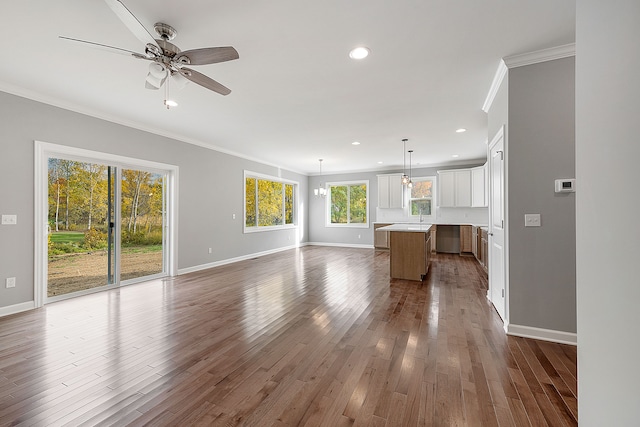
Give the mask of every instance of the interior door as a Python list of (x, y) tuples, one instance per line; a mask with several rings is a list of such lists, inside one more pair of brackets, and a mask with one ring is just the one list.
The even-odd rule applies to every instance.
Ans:
[(489, 195), (489, 297), (501, 318), (505, 321), (506, 301), (505, 243), (505, 163), (504, 140), (504, 128), (503, 126), (493, 139), (489, 146), (489, 184), (490, 188)]

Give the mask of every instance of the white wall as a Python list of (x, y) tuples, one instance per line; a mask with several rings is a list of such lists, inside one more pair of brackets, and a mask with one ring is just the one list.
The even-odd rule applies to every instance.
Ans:
[(640, 167), (640, 139), (638, 135), (638, 119), (640, 115), (640, 48), (640, 2), (636, 0), (620, 0), (613, 2), (597, 0), (577, 0), (576, 101), (577, 235), (578, 381), (579, 424), (584, 427), (616, 426), (623, 427), (640, 425), (640, 362), (640, 336), (637, 329), (640, 324), (640, 277), (638, 267), (640, 256), (640, 232), (637, 224), (640, 207)]

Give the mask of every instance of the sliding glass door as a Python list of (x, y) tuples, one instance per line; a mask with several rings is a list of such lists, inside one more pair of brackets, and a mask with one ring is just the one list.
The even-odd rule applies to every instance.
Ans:
[(113, 212), (113, 196), (114, 184), (112, 168), (103, 164), (77, 161), (59, 158), (48, 158), (48, 185), (48, 269), (47, 296), (51, 297), (108, 285), (114, 283), (113, 269), (114, 255), (113, 233), (111, 231)]
[(46, 217), (46, 225), (41, 242), (46, 248), (42, 278), (45, 282), (42, 302), (50, 301), (167, 275), (171, 272), (167, 261), (171, 258), (169, 248), (169, 232), (168, 201), (171, 195), (169, 182), (174, 182), (173, 170), (160, 170), (130, 163), (117, 164), (101, 158), (98, 152), (94, 158), (44, 151), (42, 162), (46, 164), (46, 193), (43, 198), (42, 215)]
[(158, 274), (164, 271), (163, 233), (164, 229), (164, 175), (140, 170), (124, 169), (122, 173), (121, 186), (121, 229), (120, 276), (121, 280), (128, 280)]

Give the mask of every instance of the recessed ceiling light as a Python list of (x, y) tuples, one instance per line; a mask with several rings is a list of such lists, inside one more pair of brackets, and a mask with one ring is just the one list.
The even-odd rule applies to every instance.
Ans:
[(166, 104), (167, 108), (171, 107), (175, 107), (179, 104), (175, 101), (171, 100), (165, 100), (165, 106)]
[(460, 128), (456, 130), (457, 133), (461, 133), (466, 132), (466, 129), (464, 128)]
[(353, 144), (351, 145), (357, 145), (355, 146), (360, 145), (360, 142), (356, 141), (355, 141), (351, 143)]
[(364, 47), (357, 47), (353, 49), (349, 52), (349, 54), (350, 58), (355, 59), (357, 60), (366, 58), (369, 55), (370, 51), (368, 48)]
[(379, 164), (383, 164), (383, 162), (381, 161), (376, 162)]
[(460, 156), (457, 154), (453, 154), (452, 156), (453, 158), (457, 158)]

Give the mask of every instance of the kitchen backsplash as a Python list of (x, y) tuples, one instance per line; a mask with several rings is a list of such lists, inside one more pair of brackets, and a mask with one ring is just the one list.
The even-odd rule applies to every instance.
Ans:
[[(439, 223), (448, 222), (457, 223), (488, 224), (488, 208), (444, 208), (436, 207), (436, 217), (434, 222)], [(384, 209), (376, 208), (376, 217), (375, 222), (418, 222), (418, 218), (409, 218), (408, 213), (406, 209)], [(424, 222), (430, 222), (431, 220), (427, 218)]]

